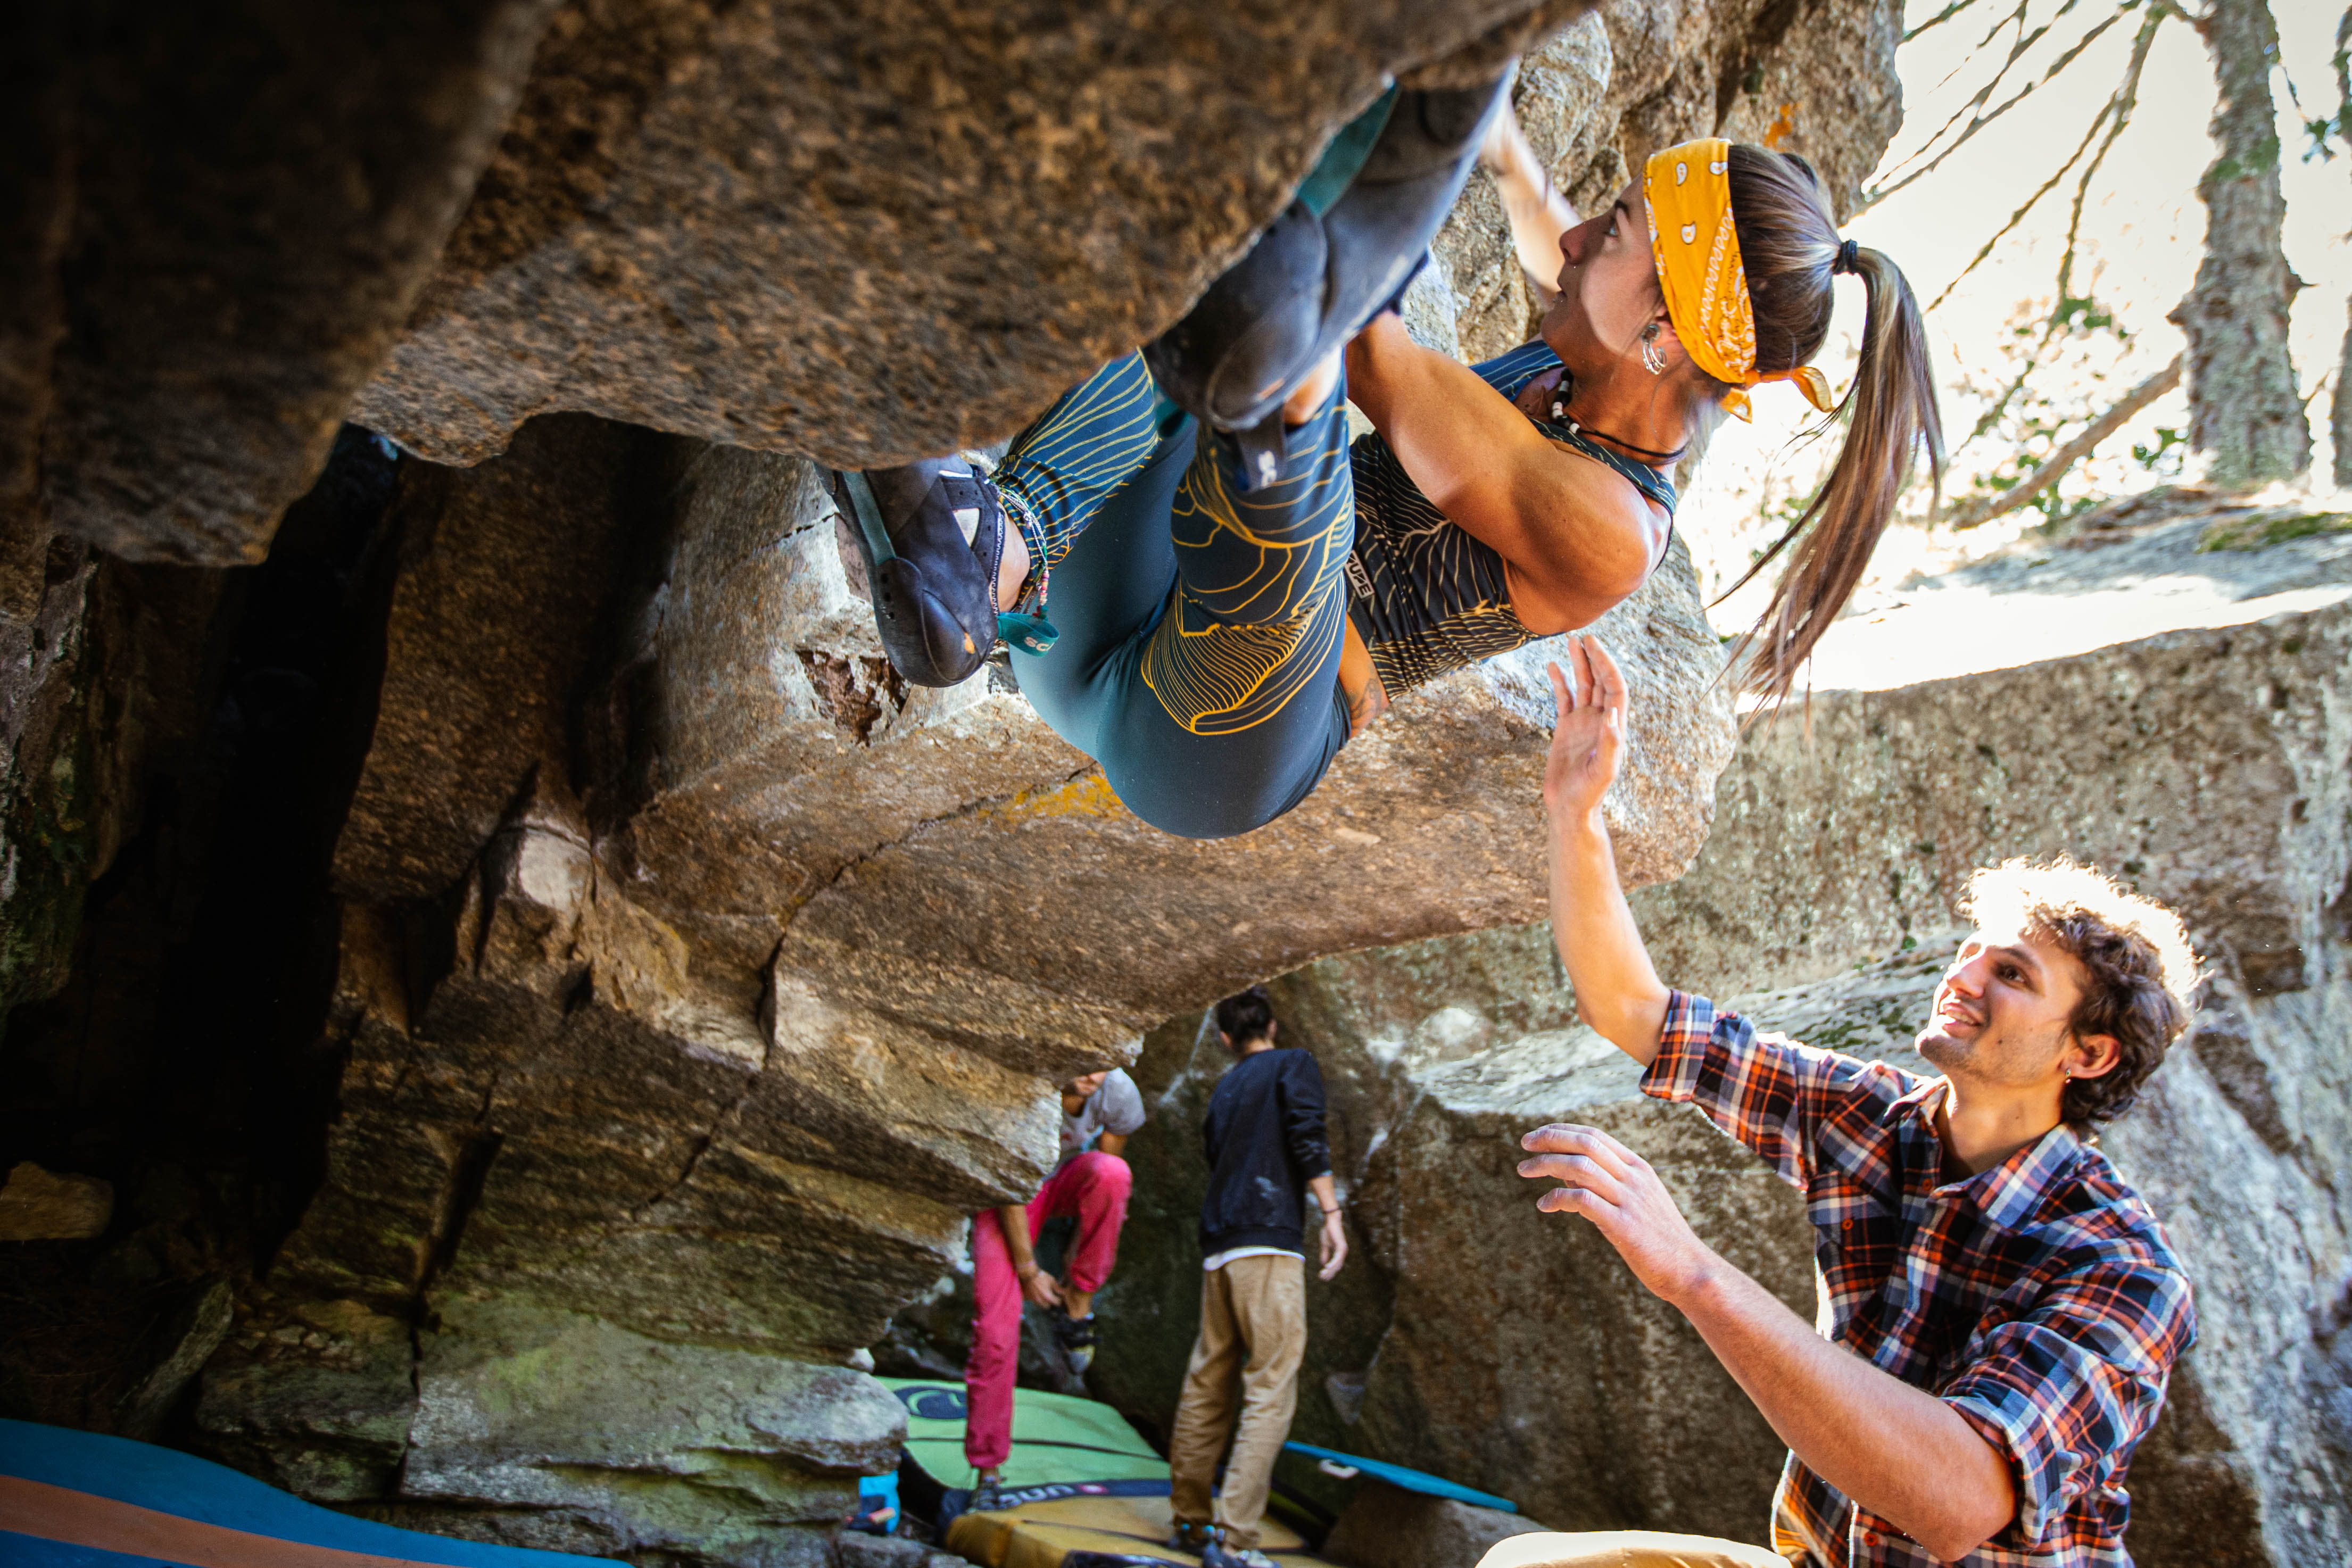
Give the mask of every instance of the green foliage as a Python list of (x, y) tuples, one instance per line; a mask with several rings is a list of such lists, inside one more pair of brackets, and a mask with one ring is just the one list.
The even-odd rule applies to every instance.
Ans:
[(2153, 446), (2135, 442), (2132, 447), (2133, 459), (2142, 468), (2160, 477), (2174, 478), (2179, 476), (2186, 455), (2187, 436), (2184, 431), (2173, 426), (2159, 426), (2157, 431), (2158, 442)]
[[(2051, 305), (2023, 300), (2014, 308), (1989, 364), (1962, 375), (1957, 390), (1982, 401), (1984, 410), (1967, 437), (1953, 450), (1948, 493), (1953, 511), (1982, 507), (2030, 480), (2053, 453), (2105, 413), (2140, 379), (2124, 369), (2137, 336), (2110, 308), (2093, 296), (2064, 294)], [(2183, 432), (2165, 426), (2154, 444), (2135, 443), (2133, 462), (2153, 478), (2178, 476), (2186, 453)], [(2063, 485), (2051, 487), (2020, 508), (2047, 527), (2088, 508), (2099, 498), (2078, 493), (2069, 496)]]

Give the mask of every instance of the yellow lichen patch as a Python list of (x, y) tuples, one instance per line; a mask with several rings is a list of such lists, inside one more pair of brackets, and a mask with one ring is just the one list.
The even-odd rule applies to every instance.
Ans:
[(1009, 825), (1033, 820), (1079, 816), (1115, 821), (1129, 814), (1098, 769), (1076, 777), (1049, 790), (1024, 790), (1002, 803), (989, 808), (986, 814)]

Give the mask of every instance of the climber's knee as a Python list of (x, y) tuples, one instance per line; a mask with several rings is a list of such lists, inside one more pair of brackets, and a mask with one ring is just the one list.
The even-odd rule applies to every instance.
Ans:
[(1115, 1197), (1123, 1199), (1131, 1191), (1133, 1179), (1130, 1166), (1122, 1157), (1097, 1150), (1090, 1150), (1079, 1155), (1074, 1163), (1082, 1167), (1082, 1178), (1088, 1187), (1105, 1192)]

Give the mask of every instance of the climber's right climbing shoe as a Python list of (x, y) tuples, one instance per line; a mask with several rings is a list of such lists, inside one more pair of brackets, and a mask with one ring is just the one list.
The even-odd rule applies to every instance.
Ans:
[(996, 584), (1008, 522), (997, 489), (963, 457), (950, 455), (889, 469), (827, 472), (831, 490), (866, 562), (877, 632), (893, 666), (910, 684), (953, 686), (978, 672), (997, 641)]
[(1171, 1533), (1167, 1543), (1171, 1549), (1197, 1555), (1207, 1545), (1215, 1540), (1216, 1526), (1208, 1522), (1177, 1519), (1172, 1521)]
[(1284, 458), (1280, 407), (1321, 361), (1358, 332), (1407, 284), (1470, 175), (1490, 119), (1507, 99), (1507, 75), (1469, 89), (1392, 89), (1339, 135), (1294, 201), (1244, 258), (1220, 277), (1184, 319), (1143, 350), (1160, 392), (1210, 427), (1240, 436), (1245, 474), (1253, 488), (1279, 476)]

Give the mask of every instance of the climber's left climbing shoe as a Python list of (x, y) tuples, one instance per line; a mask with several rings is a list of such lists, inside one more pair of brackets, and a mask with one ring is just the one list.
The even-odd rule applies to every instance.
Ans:
[(1091, 1364), (1098, 1342), (1096, 1315), (1091, 1312), (1082, 1318), (1074, 1318), (1057, 1302), (1049, 1310), (1048, 1317), (1055, 1339), (1074, 1373), (1083, 1375)]
[(888, 469), (827, 472), (830, 487), (865, 559), (877, 632), (893, 666), (910, 684), (952, 686), (977, 673), (997, 641), (996, 580), (1005, 544), (1006, 515), (995, 486), (961, 456), (950, 456)]
[(1143, 350), (1160, 392), (1213, 429), (1239, 435), (1247, 482), (1255, 488), (1279, 476), (1285, 457), (1280, 407), (1321, 361), (1360, 330), (1409, 281), (1468, 179), (1491, 117), (1507, 101), (1508, 75), (1469, 89), (1394, 89), (1340, 133), (1293, 202), (1242, 259), (1217, 279), (1186, 316)]

